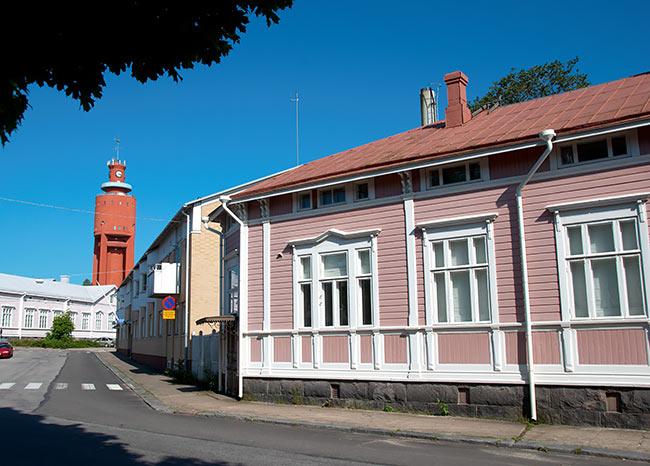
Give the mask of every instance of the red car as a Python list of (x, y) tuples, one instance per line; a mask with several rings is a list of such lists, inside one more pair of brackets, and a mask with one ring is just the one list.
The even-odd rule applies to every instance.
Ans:
[(11, 358), (13, 355), (13, 351), (14, 351), (12, 346), (9, 342), (5, 341), (0, 341), (0, 358)]

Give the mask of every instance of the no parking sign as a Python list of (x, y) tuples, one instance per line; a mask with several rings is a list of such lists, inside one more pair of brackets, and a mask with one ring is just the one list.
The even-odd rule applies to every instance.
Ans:
[(171, 320), (175, 319), (175, 309), (176, 303), (175, 299), (171, 296), (167, 296), (167, 297), (163, 299), (162, 305), (164, 310), (163, 311), (163, 320)]

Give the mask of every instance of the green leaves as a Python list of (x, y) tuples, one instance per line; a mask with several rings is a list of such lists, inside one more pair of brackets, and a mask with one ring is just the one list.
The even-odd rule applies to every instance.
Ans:
[(573, 70), (578, 61), (578, 57), (564, 63), (557, 61), (534, 66), (528, 69), (517, 70), (513, 68), (510, 73), (499, 80), (494, 82), (489, 91), (485, 96), (476, 99), (468, 105), (472, 112), (482, 108), (489, 108), (498, 103), (504, 105), (521, 102), (586, 87), (590, 84), (587, 80), (587, 74), (581, 74), (578, 69)]

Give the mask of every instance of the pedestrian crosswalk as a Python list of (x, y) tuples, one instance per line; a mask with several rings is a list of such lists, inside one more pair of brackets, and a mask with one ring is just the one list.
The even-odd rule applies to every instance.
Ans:
[[(0, 382), (0, 390), (14, 390), (18, 389), (31, 390), (38, 390), (42, 388), (47, 388), (47, 386), (43, 386), (43, 383), (39, 382), (31, 382), (24, 384), (18, 384), (15, 382)], [(102, 385), (97, 386), (93, 383), (81, 383), (80, 386), (81, 390), (88, 391), (92, 391), (100, 389), (104, 389)], [(74, 388), (76, 384), (72, 386), (68, 383), (56, 383), (53, 388), (56, 390), (66, 390), (70, 388)], [(123, 387), (118, 384), (105, 384), (106, 389), (110, 391), (122, 391)]]

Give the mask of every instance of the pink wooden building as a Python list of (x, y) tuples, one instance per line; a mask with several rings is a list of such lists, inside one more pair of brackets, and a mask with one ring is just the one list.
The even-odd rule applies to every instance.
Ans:
[(448, 96), (447, 119), (312, 162), (258, 183), (226, 200), (213, 216), (221, 218), (225, 231), (224, 314), (238, 314), (239, 395), (248, 392), (261, 399), (302, 397), (304, 402), (411, 409), (437, 413), (444, 403), (452, 414), (513, 418), (523, 415), (547, 421), (618, 426), (650, 426), (649, 318), (650, 250), (646, 206), (650, 193), (650, 74), (643, 74), (571, 92), (471, 114), (466, 105), (467, 76), (458, 72), (445, 75)]

